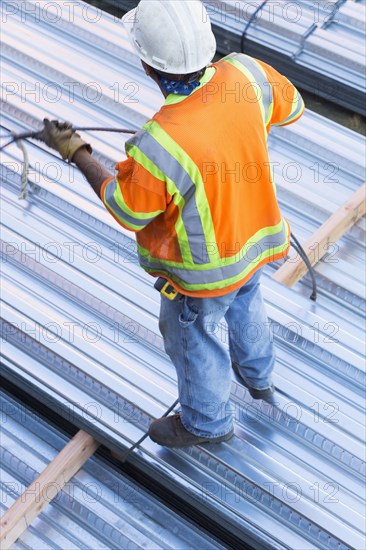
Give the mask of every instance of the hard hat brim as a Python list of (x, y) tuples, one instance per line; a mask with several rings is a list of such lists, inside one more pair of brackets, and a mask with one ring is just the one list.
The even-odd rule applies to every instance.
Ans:
[(130, 36), (132, 32), (134, 24), (136, 21), (136, 13), (139, 7), (135, 7), (124, 15), (121, 19), (121, 21), (124, 27)]
[(134, 31), (134, 25), (136, 21), (136, 14), (139, 6), (137, 6), (125, 14), (121, 19), (123, 26), (127, 33), (129, 41), (133, 49), (133, 52), (142, 60), (141, 52), (139, 52), (134, 40), (133, 29)]
[(145, 57), (142, 53), (138, 48), (135, 42), (134, 35), (134, 27), (137, 20), (137, 16), (138, 6), (137, 6), (125, 14), (121, 19), (121, 21), (127, 33), (129, 40), (134, 52), (140, 59), (145, 61)]

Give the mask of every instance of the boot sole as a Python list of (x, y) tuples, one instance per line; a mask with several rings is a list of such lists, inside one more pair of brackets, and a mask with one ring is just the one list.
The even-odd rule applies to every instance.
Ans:
[(225, 435), (217, 438), (201, 438), (192, 434), (192, 441), (188, 442), (166, 442), (160, 441), (150, 435), (150, 439), (154, 442), (162, 446), (171, 448), (178, 447), (186, 447), (195, 445), (199, 445), (207, 443), (219, 443), (227, 441), (232, 438), (234, 434), (234, 430)]

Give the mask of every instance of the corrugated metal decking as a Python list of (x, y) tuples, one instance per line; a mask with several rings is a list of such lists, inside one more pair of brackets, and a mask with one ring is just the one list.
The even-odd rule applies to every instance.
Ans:
[[(167, 451), (147, 440), (130, 461), (171, 488), (243, 541), (248, 539), (258, 547), (285, 548), (362, 548), (363, 542), (362, 508), (364, 463), (362, 386), (364, 382), (362, 315), (365, 304), (363, 292), (364, 223), (362, 219), (317, 268), (322, 293), (317, 304), (309, 302), (307, 280), (290, 291), (269, 278), (273, 268), (267, 269), (263, 287), (279, 353), (275, 377), (280, 404), (276, 410), (253, 402), (243, 388), (233, 382), (232, 404), (236, 422), (236, 437), (226, 444)], [(20, 150), (13, 146), (5, 151), (1, 165), (3, 264), (3, 358), (5, 375), (117, 451), (140, 438), (152, 418), (160, 416), (176, 397), (175, 371), (162, 350), (157, 321), (159, 295), (152, 289), (152, 280), (137, 266), (133, 235), (120, 229), (77, 172), (38, 144), (28, 146), (32, 170), (30, 178), (38, 187), (26, 203), (18, 203)], [(39, 126), (44, 116), (67, 119), (80, 124), (140, 127), (163, 102), (158, 92), (146, 78), (118, 23), (104, 13), (97, 25), (87, 20), (100, 13), (88, 7), (88, 18), (83, 17), (82, 2), (76, 2), (72, 20), (66, 15), (55, 23), (31, 13), (22, 21), (20, 11), (9, 18), (3, 32), (3, 80), (8, 102), (4, 107), (3, 126), (16, 130)], [(299, 124), (272, 133), (270, 144), (282, 208), (302, 241), (364, 180), (363, 138), (308, 112)], [(109, 166), (122, 158), (122, 137), (92, 134), (95, 156)], [(225, 342), (226, 332), (223, 326), (220, 335)], [(75, 91), (70, 98), (70, 81)], [(115, 99), (119, 83), (119, 104)]]
[[(192, 525), (166, 508), (163, 504), (126, 476), (114, 470), (100, 459), (93, 457), (80, 470), (13, 546), (12, 550), (61, 548), (69, 550), (84, 548), (96, 550), (155, 548), (163, 550), (180, 548), (195, 550), (199, 548), (218, 550), (223, 547), (208, 536), (201, 533)], [(65, 436), (39, 418), (32, 410), (11, 398), (5, 392), (0, 392), (0, 403), (3, 425), (0, 451), (1, 461), (1, 511), (10, 507), (14, 501), (56, 455), (67, 441)], [(47, 500), (47, 486), (41, 489)]]

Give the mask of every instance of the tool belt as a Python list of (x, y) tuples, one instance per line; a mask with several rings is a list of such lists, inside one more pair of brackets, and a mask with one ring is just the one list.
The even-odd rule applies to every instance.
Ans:
[(171, 301), (177, 301), (183, 297), (183, 295), (177, 292), (171, 284), (165, 279), (161, 277), (159, 278), (158, 278), (153, 287), (157, 290), (164, 296)]

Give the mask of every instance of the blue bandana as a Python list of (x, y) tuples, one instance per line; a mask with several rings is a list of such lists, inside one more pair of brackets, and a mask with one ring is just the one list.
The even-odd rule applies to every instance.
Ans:
[(166, 93), (171, 94), (184, 95), (188, 96), (200, 85), (200, 81), (195, 81), (187, 83), (180, 81), (171, 80), (162, 78), (160, 82), (161, 87), (163, 88)]

